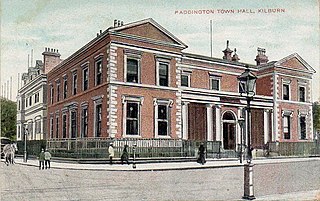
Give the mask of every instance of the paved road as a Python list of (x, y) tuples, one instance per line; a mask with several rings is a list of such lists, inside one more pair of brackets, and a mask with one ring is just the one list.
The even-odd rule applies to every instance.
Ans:
[[(243, 167), (232, 167), (209, 169), (163, 171), (129, 172), (125, 172), (81, 170), (60, 169), (40, 170), (31, 166), (14, 165), (8, 167), (1, 163), (0, 165), (1, 179), (1, 199), (6, 201), (15, 200), (106, 200), (196, 200), (240, 200), (243, 194)], [(320, 160), (314, 161), (274, 164), (263, 164), (254, 166), (255, 197), (259, 198), (268, 195), (283, 193), (302, 191), (320, 190)]]

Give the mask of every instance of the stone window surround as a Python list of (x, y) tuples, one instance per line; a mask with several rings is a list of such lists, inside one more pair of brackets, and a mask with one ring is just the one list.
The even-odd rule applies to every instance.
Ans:
[[(154, 122), (155, 130), (154, 128), (155, 134), (155, 138), (171, 138), (171, 109), (173, 105), (173, 100), (169, 99), (158, 99), (154, 98), (153, 100), (154, 108), (154, 118), (155, 116)], [(167, 136), (158, 135), (158, 105), (165, 105), (167, 109)]]
[(134, 50), (126, 49), (124, 51), (124, 82), (127, 82), (127, 59), (133, 59), (138, 61), (138, 79), (137, 83), (140, 84), (141, 82), (141, 62), (142, 52)]
[[(209, 89), (212, 90), (220, 91), (221, 89), (221, 80), (222, 76), (220, 75), (209, 73)], [(219, 82), (218, 90), (214, 89), (213, 90), (212, 81), (214, 80), (218, 80)]]
[(284, 85), (287, 85), (288, 86), (289, 100), (286, 101), (292, 100), (291, 99), (291, 80), (287, 79), (282, 79), (282, 96), (281, 96), (284, 101)]
[[(144, 101), (144, 97), (138, 96), (134, 96), (124, 95), (122, 96), (123, 112), (123, 136), (124, 138), (128, 137), (132, 138), (141, 138), (141, 106), (142, 106)], [(138, 135), (133, 135), (127, 134), (126, 128), (127, 114), (127, 103), (129, 102), (133, 102), (138, 103)]]
[(182, 78), (181, 81), (181, 86), (184, 87), (190, 87), (191, 85), (191, 79), (192, 71), (184, 70), (181, 71), (181, 76), (187, 76), (188, 78), (188, 86), (182, 86)]
[(171, 71), (170, 73), (171, 69), (170, 64), (172, 58), (170, 57), (168, 57), (160, 55), (156, 55), (155, 57), (156, 63), (156, 85), (159, 86), (160, 86), (160, 82), (159, 69), (161, 63), (164, 64), (168, 65), (168, 86), (161, 86), (164, 87), (170, 87), (171, 85)]

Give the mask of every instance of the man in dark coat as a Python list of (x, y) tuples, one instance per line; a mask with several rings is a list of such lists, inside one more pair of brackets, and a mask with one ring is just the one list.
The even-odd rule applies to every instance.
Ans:
[(122, 152), (121, 159), (121, 160), (122, 165), (125, 160), (129, 166), (129, 155), (127, 149), (128, 145), (124, 145), (123, 154)]
[(199, 147), (199, 157), (198, 162), (202, 164), (203, 166), (205, 162), (206, 162), (205, 159), (205, 148), (203, 143), (201, 143)]

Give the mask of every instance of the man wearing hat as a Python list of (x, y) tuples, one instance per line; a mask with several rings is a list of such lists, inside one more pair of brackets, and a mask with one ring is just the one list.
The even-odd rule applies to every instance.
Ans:
[(40, 154), (39, 155), (39, 171), (41, 168), (44, 169), (44, 162), (45, 158), (44, 149), (42, 149)]
[(111, 142), (108, 149), (109, 155), (110, 165), (112, 165), (112, 160), (114, 156), (114, 152), (113, 143)]

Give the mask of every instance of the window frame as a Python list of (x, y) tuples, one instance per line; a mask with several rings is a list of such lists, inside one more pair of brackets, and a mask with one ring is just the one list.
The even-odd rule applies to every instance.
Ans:
[[(82, 107), (81, 114), (81, 138), (84, 138), (88, 137), (88, 106), (84, 106), (86, 107)], [(85, 116), (83, 115), (86, 114)], [(85, 111), (87, 112), (84, 112)]]
[[(291, 81), (289, 80), (282, 80), (282, 100), (289, 101), (291, 100), (291, 85), (290, 87)], [(287, 91), (289, 93), (287, 94), (284, 93), (285, 87), (288, 87)]]
[[(102, 56), (98, 56), (100, 57), (96, 58), (95, 63), (95, 86), (101, 85), (103, 82), (103, 61)], [(99, 73), (98, 68), (99, 67), (98, 63), (101, 63), (101, 70)]]
[[(126, 54), (125, 56), (124, 54), (124, 68), (125, 66), (124, 78), (125, 82), (131, 83), (135, 83), (140, 84), (141, 82), (141, 56), (139, 55)], [(136, 82), (130, 81), (128, 81), (128, 60), (135, 60), (137, 63), (137, 80)]]
[[(307, 137), (307, 116), (305, 115), (299, 115), (298, 122), (299, 136), (299, 140), (305, 140), (309, 139)], [(302, 136), (301, 120), (301, 118), (302, 118), (304, 118), (304, 128), (305, 126), (304, 135), (304, 139)]]
[[(70, 139), (74, 139), (77, 138), (77, 110), (70, 110), (70, 136), (69, 134)], [(74, 119), (72, 118), (74, 117)], [(74, 122), (74, 126), (73, 124)], [(73, 115), (74, 113), (74, 116)]]
[(49, 124), (51, 125), (49, 125), (50, 131), (50, 139), (53, 139), (53, 133), (54, 131), (53, 126), (54, 122), (52, 121), (54, 121), (53, 116), (50, 116), (50, 120)]
[[(209, 84), (210, 90), (219, 91), (221, 90), (221, 76), (214, 75), (210, 75), (209, 80)], [(213, 83), (212, 82), (214, 81), (218, 81), (218, 89), (214, 89), (213, 87)], [(240, 93), (240, 90), (239, 91)]]
[(62, 117), (62, 138), (67, 138), (67, 114), (63, 114)]
[[(306, 102), (306, 87), (304, 86), (298, 86), (298, 94), (299, 102)], [(303, 100), (301, 100), (301, 89), (305, 90), (303, 92)]]
[[(123, 136), (126, 137), (135, 138), (139, 138), (142, 136), (141, 129), (141, 111), (144, 99), (143, 97), (129, 96), (122, 96), (123, 112), (123, 133), (124, 133)], [(127, 115), (128, 103), (132, 103), (137, 104), (137, 110), (138, 108), (137, 115), (137, 134), (132, 134), (128, 133), (127, 128), (127, 121), (130, 120), (135, 120), (131, 118), (129, 119), (128, 120)]]
[[(183, 87), (190, 87), (191, 85), (191, 76), (192, 72), (187, 71), (183, 71), (181, 72), (180, 81), (180, 86)], [(183, 85), (182, 84), (182, 76), (186, 76), (188, 81), (187, 86)]]
[[(155, 99), (154, 100), (154, 118), (155, 116), (154, 122), (154, 126), (155, 138), (171, 138), (171, 109), (173, 104), (173, 100)], [(167, 129), (166, 131), (167, 135), (160, 135), (159, 132), (159, 122), (166, 122), (167, 124)], [(159, 119), (159, 106), (165, 106), (166, 110), (166, 120), (162, 119)]]
[(77, 85), (78, 79), (77, 72), (75, 71), (73, 72), (72, 73), (72, 95), (76, 95), (77, 93)]
[[(292, 120), (291, 120), (293, 113), (292, 111), (282, 111), (282, 128), (283, 138), (284, 140), (288, 140), (292, 139), (292, 128), (291, 130), (292, 124)], [(286, 120), (288, 125), (285, 126)], [(286, 130), (287, 128), (287, 132)]]
[(50, 84), (50, 104), (53, 104), (54, 102), (54, 89), (53, 84)]
[(64, 77), (63, 88), (63, 99), (67, 99), (68, 97), (68, 81), (67, 76)]
[(82, 82), (82, 90), (85, 91), (89, 89), (89, 67), (87, 64), (84, 68), (83, 66), (82, 73), (82, 79), (83, 77)]
[[(171, 78), (170, 80), (171, 75), (170, 70), (171, 72), (171, 65), (170, 67), (171, 58), (166, 58), (156, 57), (156, 85), (158, 86), (165, 87), (169, 87), (171, 86), (170, 82), (171, 84)], [(167, 85), (160, 85), (161, 81), (160, 83), (161, 76), (160, 78), (160, 66), (162, 65), (166, 65), (167, 67)]]

